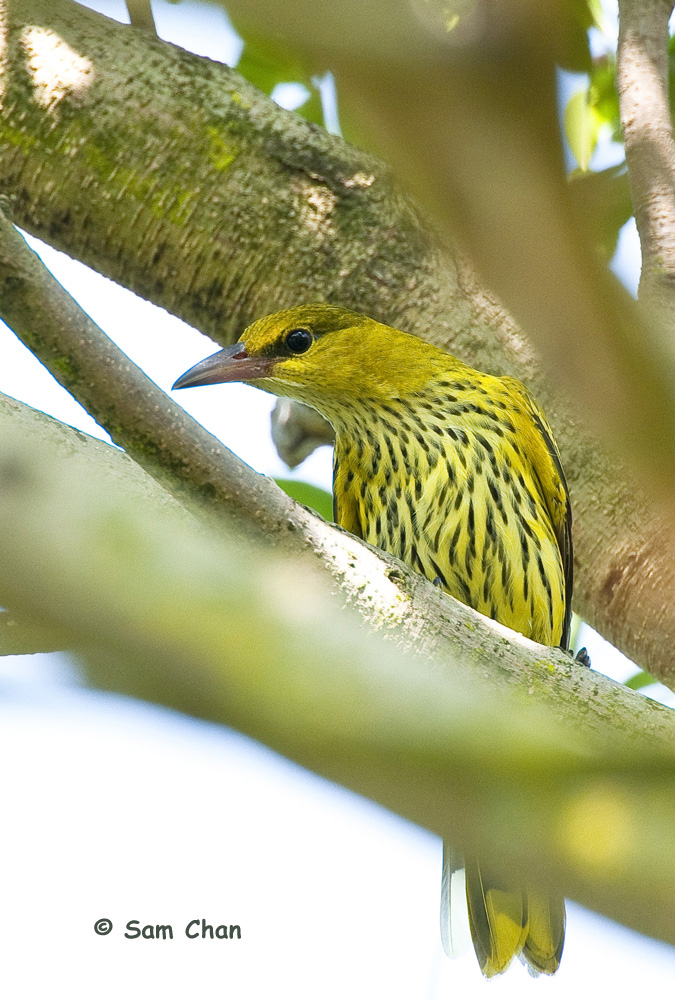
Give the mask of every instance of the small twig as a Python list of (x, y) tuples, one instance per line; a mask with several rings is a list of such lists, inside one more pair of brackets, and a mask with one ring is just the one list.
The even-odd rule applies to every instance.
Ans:
[(126, 0), (126, 5), (130, 20), (131, 25), (151, 33), (157, 35), (156, 27), (152, 11), (151, 0)]

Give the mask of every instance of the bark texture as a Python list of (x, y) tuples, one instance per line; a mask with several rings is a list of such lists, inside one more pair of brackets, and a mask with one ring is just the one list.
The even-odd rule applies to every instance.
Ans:
[(670, 309), (669, 336), (673, 338), (673, 296), (672, 283), (675, 276), (675, 146), (669, 96), (669, 19), (673, 9), (672, 0), (620, 0), (620, 31), (617, 58), (617, 84), (620, 100), (621, 121), (634, 211), (642, 249), (642, 267), (639, 298), (651, 302), (657, 308), (662, 322)]
[[(0, 126), (0, 180), (16, 223), (197, 326), (222, 344), (231, 343), (252, 318), (305, 300), (337, 301), (441, 344), (478, 368), (521, 376), (547, 408), (562, 449), (575, 509), (576, 607), (581, 615), (646, 669), (671, 684), (675, 678), (675, 547), (668, 531), (619, 463), (603, 454), (583, 432), (583, 413), (570, 416), (544, 379), (522, 335), (491, 296), (479, 286), (467, 262), (443, 249), (381, 163), (274, 105), (231, 70), (106, 19), (65, 0), (12, 0), (7, 10), (3, 116)], [(61, 378), (77, 396), (78, 376), (62, 365)]]

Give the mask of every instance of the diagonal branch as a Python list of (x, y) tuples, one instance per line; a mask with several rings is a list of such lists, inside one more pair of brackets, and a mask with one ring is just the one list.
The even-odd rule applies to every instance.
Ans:
[(169, 490), (185, 502), (230, 518), (253, 519), (271, 535), (293, 515), (291, 503), (273, 482), (255, 473), (189, 416), (117, 348), (48, 271), (17, 230), (0, 211), (0, 316), (73, 396), (110, 432), (112, 439)]
[(319, 569), (325, 556), (307, 552), (304, 564), (275, 559), (212, 532), (182, 509), (122, 453), (13, 402), (0, 399), (0, 600), (12, 609), (70, 635), (92, 682), (232, 725), (309, 767), (477, 851), (514, 872), (537, 878), (647, 933), (675, 942), (671, 886), (675, 877), (674, 713), (574, 663), (558, 651), (535, 645), (446, 597), (417, 575), (338, 530), (316, 521), (348, 584), (341, 596), (360, 589), (369, 622), (399, 627), (408, 638), (407, 649), (393, 647), (384, 634), (356, 627), (355, 617), (331, 594)]

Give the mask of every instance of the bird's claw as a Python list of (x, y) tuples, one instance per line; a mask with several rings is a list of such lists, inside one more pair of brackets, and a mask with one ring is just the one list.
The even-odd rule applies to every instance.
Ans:
[(582, 647), (575, 655), (573, 649), (563, 649), (564, 652), (577, 663), (584, 667), (590, 668), (591, 664), (591, 659), (586, 648), (587, 647)]
[(591, 666), (591, 659), (586, 647), (582, 647), (576, 654), (574, 658), (576, 662), (585, 667), (590, 668)]

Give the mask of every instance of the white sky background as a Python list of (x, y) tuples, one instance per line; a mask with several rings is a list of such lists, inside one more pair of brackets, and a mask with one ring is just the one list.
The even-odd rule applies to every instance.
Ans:
[[(366, 998), (515, 997), (594, 997), (617, 989), (667, 995), (675, 981), (675, 952), (570, 905), (566, 950), (561, 970), (553, 980), (532, 981), (519, 966), (495, 982), (484, 983), (472, 955), (451, 964), (442, 956), (437, 925), (441, 853), (438, 839), (356, 796), (309, 774), (235, 733), (144, 704), (79, 688), (76, 666), (64, 655), (0, 658), (0, 792), (4, 807), (0, 885), (1, 994), (19, 1000), (65, 994), (72, 998), (221, 997)], [(218, 347), (185, 324), (59, 253), (39, 245), (44, 261), (98, 324), (166, 391), (181, 372)], [(249, 387), (234, 385), (178, 393), (180, 403), (254, 468), (274, 475), (289, 475), (269, 441), (271, 398)], [(0, 389), (88, 432), (106, 436), (4, 326), (0, 330)], [(220, 9), (154, 2), (159, 36), (211, 57), (235, 63), (239, 50)], [(182, 932), (188, 920), (205, 917), (208, 922), (242, 925), (242, 941), (187, 941)], [(623, 680), (635, 669), (601, 639), (585, 633), (596, 666)], [(174, 925), (173, 941), (125, 940), (124, 923), (131, 919)], [(299, 469), (300, 477), (330, 488), (330, 450), (323, 447)], [(620, 272), (634, 290), (636, 270), (635, 235), (623, 237)], [(88, 4), (116, 19), (127, 20), (122, 0)], [(92, 924), (105, 916), (115, 924), (109, 937), (96, 937)]]

